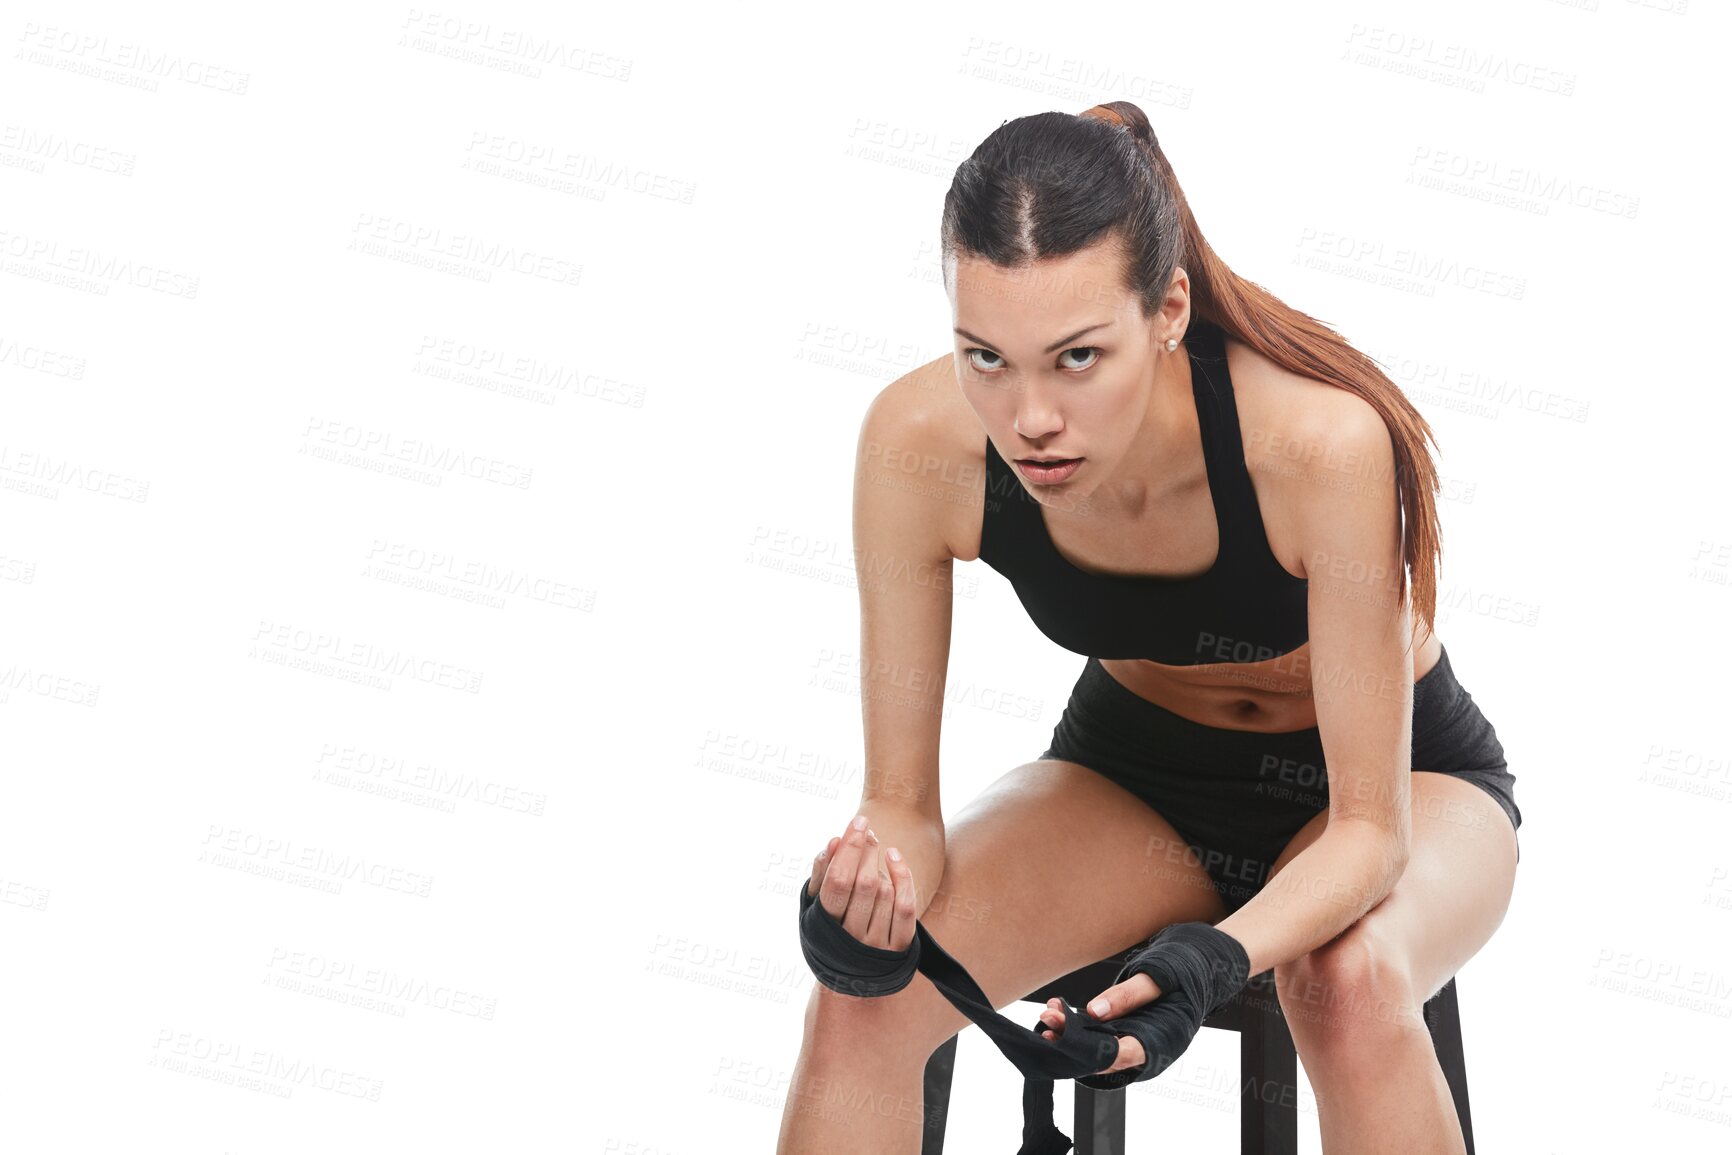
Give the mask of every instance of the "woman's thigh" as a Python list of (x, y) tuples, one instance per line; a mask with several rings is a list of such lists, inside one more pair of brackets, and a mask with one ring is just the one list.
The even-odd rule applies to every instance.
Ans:
[[(1412, 772), (1412, 838), (1408, 866), (1390, 894), (1339, 935), (1310, 953), (1276, 969), (1278, 986), (1290, 976), (1304, 978), (1313, 967), (1327, 974), (1340, 956), (1371, 957), (1383, 973), (1398, 980), (1409, 993), (1415, 1010), (1430, 998), (1487, 943), (1502, 922), (1511, 901), (1517, 865), (1517, 832), (1500, 804), (1482, 788), (1465, 779), (1444, 773)], [(1277, 873), (1324, 832), (1328, 814), (1320, 814), (1293, 839), (1274, 864)]]
[[(1216, 921), (1226, 913), (1213, 883), (1172, 826), (1143, 801), (1099, 774), (1076, 763), (1050, 759), (1026, 763), (1001, 776), (946, 825), (944, 874), (921, 921), (931, 935), (971, 973), (995, 1007), (1002, 1009), (1066, 973), (1133, 947), (1169, 923), (1195, 920)], [(969, 1022), (918, 973), (908, 987), (894, 995), (867, 999), (839, 995), (816, 983), (809, 1013), (820, 1037), (878, 1040), (873, 1048), (906, 1047), (910, 1058), (924, 1055)], [(1030, 1004), (1026, 1018), (1032, 1027), (1039, 1009)]]

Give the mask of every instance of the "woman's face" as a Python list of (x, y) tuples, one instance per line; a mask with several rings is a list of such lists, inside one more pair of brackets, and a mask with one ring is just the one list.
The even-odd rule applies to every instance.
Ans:
[[(1117, 472), (1147, 415), (1154, 383), (1157, 341), (1183, 332), (1182, 317), (1175, 327), (1167, 313), (1144, 319), (1137, 298), (1123, 287), (1120, 250), (1104, 242), (1067, 256), (1010, 271), (967, 253), (958, 257), (951, 279), (956, 373), (964, 396), (978, 416), (995, 448), (1041, 502), (1067, 508), (1089, 496)], [(1031, 459), (1067, 459), (1075, 463), (1041, 469)]]

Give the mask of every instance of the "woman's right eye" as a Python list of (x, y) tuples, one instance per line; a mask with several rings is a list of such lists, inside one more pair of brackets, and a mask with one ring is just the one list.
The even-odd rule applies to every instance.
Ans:
[(998, 366), (984, 365), (975, 360), (977, 354), (1001, 360), (997, 355), (980, 348), (969, 348), (965, 350), (965, 354), (970, 360), (971, 367), (978, 371), (989, 372)]

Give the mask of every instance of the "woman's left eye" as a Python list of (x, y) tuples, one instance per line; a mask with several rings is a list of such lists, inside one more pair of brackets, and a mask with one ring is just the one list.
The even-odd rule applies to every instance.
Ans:
[(1086, 369), (1099, 359), (1099, 347), (1076, 347), (1064, 351), (1060, 357), (1073, 353), (1088, 353), (1093, 355), (1087, 364), (1073, 364), (1064, 367), (1075, 369)]

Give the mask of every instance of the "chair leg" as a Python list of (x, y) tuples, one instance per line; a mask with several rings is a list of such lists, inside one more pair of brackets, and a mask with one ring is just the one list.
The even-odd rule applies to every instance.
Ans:
[(1074, 1083), (1073, 1130), (1074, 1155), (1125, 1155), (1126, 1139), (1126, 1092), (1124, 1088), (1102, 1091)]
[(1246, 1012), (1240, 1031), (1241, 1125), (1241, 1152), (1245, 1155), (1298, 1155), (1297, 1077), (1297, 1052), (1272, 984), (1267, 989), (1246, 995)]
[(923, 1126), (921, 1155), (942, 1155), (958, 1044), (958, 1035), (953, 1035), (933, 1051), (926, 1064), (923, 1079)]
[(1452, 978), (1424, 1007), (1422, 1012), (1431, 1034), (1439, 1062), (1449, 1086), (1460, 1121), (1467, 1155), (1476, 1155), (1470, 1118), (1464, 1047), (1459, 1017), (1459, 1005), (1455, 978)]

